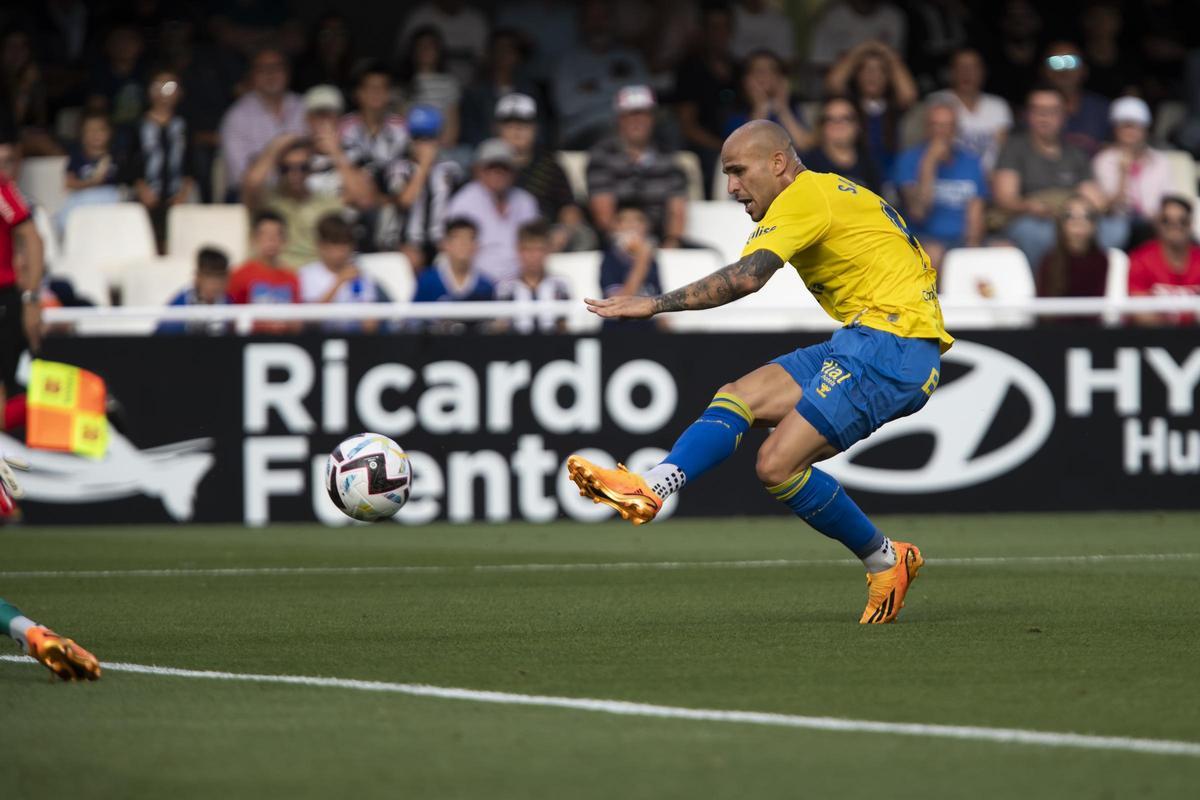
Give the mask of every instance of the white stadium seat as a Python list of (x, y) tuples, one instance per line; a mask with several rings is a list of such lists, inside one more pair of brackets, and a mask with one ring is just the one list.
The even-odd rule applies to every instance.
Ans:
[(180, 291), (191, 286), (194, 281), (195, 269), (194, 259), (177, 256), (153, 257), (129, 263), (122, 275), (120, 284), (123, 303), (127, 306), (165, 306)]
[(170, 207), (167, 220), (167, 251), (169, 255), (192, 259), (202, 247), (213, 246), (223, 251), (229, 257), (232, 268), (246, 260), (250, 230), (247, 209), (239, 204), (216, 204), (206, 205), (189, 203)]
[[(598, 251), (584, 251), (552, 254), (547, 260), (546, 267), (547, 273), (567, 281), (572, 301), (582, 304), (583, 299), (603, 297), (600, 282), (600, 268), (602, 253)], [(601, 326), (602, 320), (589, 312), (586, 316), (574, 315), (568, 319), (568, 331), (575, 333), (597, 331)]]
[(685, 236), (689, 241), (715, 249), (726, 265), (738, 259), (748, 238), (755, 228), (755, 224), (746, 213), (742, 204), (730, 200), (694, 201), (688, 203)]
[(414, 297), (416, 281), (410, 260), (404, 254), (397, 252), (380, 252), (356, 255), (356, 261), (362, 271), (371, 277), (392, 302), (408, 302)]
[[(1128, 297), (1129, 256), (1123, 251), (1118, 248), (1109, 248), (1107, 252), (1108, 258), (1108, 267), (1106, 275), (1105, 298), (1111, 300), (1122, 300)], [(1122, 322), (1120, 313), (1109, 311), (1103, 315), (1104, 324), (1109, 327), (1119, 326)]]
[(674, 153), (672, 158), (675, 164), (683, 172), (687, 185), (688, 199), (692, 201), (704, 201), (704, 181), (702, 169), (699, 157), (694, 153), (683, 149)]
[(1181, 195), (1187, 198), (1192, 202), (1193, 210), (1193, 236), (1200, 239), (1200, 198), (1197, 191), (1197, 165), (1190, 153), (1177, 150), (1163, 151), (1169, 163), (1169, 172), (1171, 179), (1170, 193)]
[(22, 159), (18, 184), (23, 195), (32, 202), (44, 208), (52, 218), (60, 211), (66, 199), (67, 193), (65, 186), (65, 169), (68, 160), (66, 156), (45, 156)]
[(942, 263), (939, 296), (944, 305), (958, 304), (978, 307), (953, 311), (944, 309), (945, 319), (948, 328), (1025, 327), (1033, 324), (1033, 315), (1023, 312), (988, 310), (990, 299), (1002, 302), (1017, 302), (1033, 299), (1036, 293), (1032, 272), (1024, 254), (1015, 247), (982, 247), (977, 248), (955, 248), (947, 252)]
[(42, 240), (43, 246), (43, 259), (46, 273), (52, 274), (54, 267), (60, 259), (60, 249), (58, 239), (51, 219), (51, 215), (42, 205), (35, 205), (33, 211), (33, 217), (36, 228)]
[(82, 206), (73, 210), (68, 217), (59, 272), (71, 276), (86, 272), (99, 273), (112, 287), (121, 284), (121, 274), (130, 263), (148, 261), (157, 255), (152, 228), (145, 208), (137, 203), (114, 203), (114, 204)]
[(588, 160), (588, 155), (586, 151), (572, 151), (560, 150), (555, 153), (556, 160), (566, 175), (568, 182), (577, 201), (585, 205), (588, 197), (586, 176)]

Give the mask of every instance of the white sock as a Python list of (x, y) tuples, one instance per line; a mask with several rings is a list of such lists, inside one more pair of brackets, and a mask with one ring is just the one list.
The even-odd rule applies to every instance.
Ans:
[(862, 558), (864, 564), (868, 572), (873, 573), (883, 572), (895, 566), (897, 562), (897, 555), (891, 540), (885, 536), (879, 549)]
[(664, 500), (682, 488), (686, 482), (686, 478), (682, 470), (673, 464), (663, 463), (648, 470), (643, 476), (650, 485), (653, 492), (660, 498)]
[(29, 649), (25, 634), (30, 628), (39, 626), (36, 622), (24, 616), (17, 616), (10, 621), (9, 626), (9, 634), (18, 644), (24, 652), (28, 653)]

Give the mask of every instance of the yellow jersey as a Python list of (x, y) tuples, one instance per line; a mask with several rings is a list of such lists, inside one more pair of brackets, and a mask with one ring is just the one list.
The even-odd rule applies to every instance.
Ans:
[(936, 290), (936, 274), (927, 255), (898, 212), (879, 196), (839, 175), (805, 170), (775, 198), (743, 249), (743, 256), (765, 248), (793, 266), (824, 310), (839, 322), (860, 324), (904, 337), (937, 339), (942, 352), (946, 352), (955, 340), (946, 332)]

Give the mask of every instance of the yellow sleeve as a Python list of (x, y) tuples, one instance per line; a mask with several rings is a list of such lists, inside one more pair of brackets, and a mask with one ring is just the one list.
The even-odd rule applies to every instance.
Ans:
[(819, 242), (829, 230), (832, 218), (828, 203), (821, 195), (812, 203), (813, 207), (797, 210), (793, 204), (777, 210), (773, 206), (748, 239), (742, 253), (742, 257), (758, 250), (765, 249), (777, 255), (786, 263), (797, 253)]

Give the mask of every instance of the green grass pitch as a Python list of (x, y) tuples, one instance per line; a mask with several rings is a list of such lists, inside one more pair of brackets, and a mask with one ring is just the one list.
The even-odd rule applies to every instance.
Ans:
[[(105, 661), (241, 673), (320, 676), (658, 704), (869, 720), (997, 727), (1200, 742), (1200, 611), (1200, 513), (884, 518), (884, 529), (919, 543), (929, 560), (896, 626), (857, 626), (866, 595), (861, 568), (854, 562), (585, 569), (470, 569), (480, 565), (843, 560), (840, 547), (791, 520), (671, 520), (641, 529), (618, 525), (391, 526), (330, 530), (309, 526), (0, 530), (0, 595), (95, 651)], [(1200, 779), (1200, 757), (643, 717), (315, 687), (108, 672), (98, 684), (58, 685), (37, 665), (0, 660), (0, 797), (225, 798), (258, 797), (531, 798), (798, 797), (1105, 798), (1193, 796)], [(443, 570), (349, 572), (338, 568), (434, 564)], [(1054, 559), (1095, 554), (1140, 554), (1134, 559)], [(325, 571), (265, 573), (263, 567), (324, 567)], [(250, 573), (192, 572), (223, 568), (261, 569)], [(78, 570), (114, 570), (112, 575), (69, 575)], [(130, 573), (160, 569), (181, 571), (167, 576)], [(1144, 554), (1182, 554), (1192, 557), (1149, 559)]]

